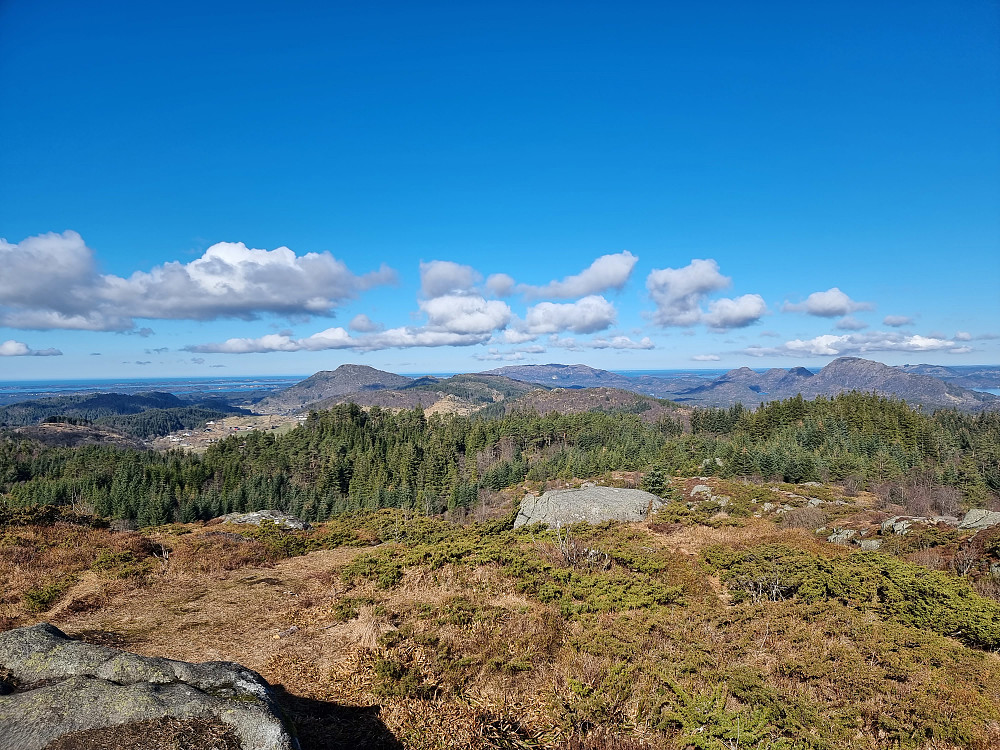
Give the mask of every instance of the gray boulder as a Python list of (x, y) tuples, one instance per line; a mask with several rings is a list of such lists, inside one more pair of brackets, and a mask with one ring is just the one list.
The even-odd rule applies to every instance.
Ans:
[(857, 531), (852, 529), (847, 529), (835, 528), (832, 534), (827, 537), (827, 542), (838, 544), (848, 544), (852, 538), (857, 535)]
[(181, 719), (215, 719), (232, 726), (245, 750), (294, 750), (299, 746), (286, 729), (268, 684), (257, 673), (232, 662), (191, 663), (137, 655), (111, 648), (73, 640), (52, 625), (44, 623), (0, 633), (0, 671), (6, 675), (6, 684), (0, 695), (0, 736), (5, 750), (41, 750), (64, 734), (84, 730), (125, 725), (165, 717)]
[(663, 501), (657, 496), (641, 490), (590, 486), (578, 489), (551, 490), (540, 496), (526, 494), (522, 500), (520, 510), (515, 521), (515, 526), (541, 522), (551, 526), (565, 525), (584, 521), (595, 524), (611, 520), (630, 522), (642, 522), (655, 510), (663, 505)]
[(269, 521), (288, 529), (303, 530), (310, 528), (309, 524), (293, 516), (274, 510), (262, 510), (253, 512), (228, 514), (220, 517), (222, 523), (259, 525), (264, 521)]
[(993, 527), (1000, 524), (1000, 512), (991, 511), (983, 509), (972, 509), (967, 512), (958, 527), (959, 529), (980, 530)]

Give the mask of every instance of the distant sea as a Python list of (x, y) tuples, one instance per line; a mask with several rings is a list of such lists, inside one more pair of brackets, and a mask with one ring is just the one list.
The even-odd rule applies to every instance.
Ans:
[(0, 405), (52, 396), (87, 393), (134, 393), (155, 391), (175, 394), (235, 395), (257, 391), (263, 393), (288, 387), (308, 377), (304, 375), (284, 376), (257, 376), (201, 378), (91, 379), (48, 381), (0, 381)]

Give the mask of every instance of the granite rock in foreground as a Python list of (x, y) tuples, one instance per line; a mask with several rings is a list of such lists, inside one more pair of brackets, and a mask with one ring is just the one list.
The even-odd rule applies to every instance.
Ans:
[(294, 750), (299, 746), (285, 727), (268, 684), (256, 673), (233, 662), (207, 662), (199, 664), (143, 656), (73, 640), (52, 625), (44, 623), (0, 633), (0, 733), (6, 750), (41, 750), (65, 734), (90, 729), (128, 725), (165, 717), (184, 719), (216, 719), (232, 727), (246, 750)]
[(522, 500), (515, 526), (541, 522), (551, 526), (562, 526), (583, 521), (594, 524), (612, 520), (628, 522), (641, 522), (647, 519), (650, 513), (663, 505), (663, 501), (657, 496), (642, 490), (592, 486), (585, 486), (579, 489), (550, 490), (539, 496), (528, 494)]

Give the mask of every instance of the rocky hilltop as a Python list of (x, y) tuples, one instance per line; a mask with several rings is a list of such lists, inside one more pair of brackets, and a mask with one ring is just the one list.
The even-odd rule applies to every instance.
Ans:
[[(747, 367), (736, 368), (714, 379), (692, 375), (678, 377), (628, 376), (583, 365), (552, 364), (508, 366), (476, 374), (466, 374), (445, 378), (430, 377), (412, 378), (361, 365), (345, 364), (332, 371), (322, 371), (256, 404), (255, 411), (264, 414), (294, 414), (344, 403), (405, 409), (419, 407), (459, 413), (471, 413), (504, 401), (506, 410), (533, 407), (545, 411), (548, 402), (559, 402), (562, 408), (574, 401), (570, 411), (576, 411), (586, 402), (587, 410), (604, 407), (611, 390), (670, 400), (684, 405), (728, 407), (738, 402), (750, 407), (799, 395), (809, 399), (855, 390), (893, 396), (925, 409), (952, 408), (974, 412), (1000, 408), (1000, 396), (971, 390), (929, 373), (949, 369), (931, 366), (895, 367), (856, 357), (841, 357), (815, 373), (804, 367), (772, 368), (762, 373)], [(581, 392), (580, 397), (545, 395), (554, 389)], [(621, 398), (614, 398), (613, 409), (622, 409)]]
[(972, 391), (929, 375), (912, 373), (874, 361), (853, 357), (842, 357), (831, 362), (815, 374), (801, 367), (785, 370), (776, 367), (761, 374), (744, 367), (729, 372), (709, 384), (677, 394), (673, 399), (681, 403), (714, 406), (727, 406), (739, 402), (748, 406), (793, 397), (799, 394), (808, 399), (851, 391), (873, 392), (902, 399), (924, 409), (953, 408), (970, 411), (1000, 408), (1000, 398), (991, 394)]
[[(967, 389), (955, 382), (904, 367), (893, 367), (874, 361), (853, 357), (842, 357), (833, 361), (815, 373), (803, 367), (787, 369), (773, 368), (761, 373), (747, 367), (734, 369), (713, 380), (695, 377), (672, 378), (649, 376), (633, 378), (580, 365), (526, 365), (500, 368), (489, 372), (538, 383), (546, 383), (567, 388), (586, 388), (602, 385), (667, 399), (687, 405), (727, 407), (737, 403), (751, 406), (801, 395), (809, 399), (855, 390), (878, 393), (901, 399), (926, 409), (953, 408), (969, 411), (1000, 409), (1000, 397)], [(988, 377), (991, 368), (984, 368), (979, 378)], [(932, 366), (919, 366), (932, 371)]]
[(399, 388), (412, 382), (412, 378), (380, 370), (365, 365), (345, 364), (332, 371), (320, 371), (306, 379), (263, 400), (254, 407), (257, 412), (283, 414), (305, 410), (311, 405), (322, 400), (353, 393)]

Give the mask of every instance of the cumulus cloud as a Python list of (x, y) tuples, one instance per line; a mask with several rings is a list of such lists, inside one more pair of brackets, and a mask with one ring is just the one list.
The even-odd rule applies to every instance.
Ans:
[(702, 316), (702, 321), (710, 327), (723, 330), (748, 326), (760, 319), (767, 311), (766, 303), (759, 294), (747, 294), (735, 299), (723, 298), (710, 302), (708, 312)]
[(63, 352), (54, 348), (50, 348), (39, 350), (34, 350), (29, 347), (25, 343), (13, 340), (8, 340), (0, 343), (0, 357), (11, 356), (61, 356)]
[(895, 332), (874, 332), (866, 334), (846, 334), (842, 335), (826, 334), (807, 340), (797, 339), (786, 341), (781, 347), (748, 347), (743, 353), (753, 356), (834, 356), (859, 355), (875, 352), (897, 351), (918, 353), (936, 351), (948, 352), (957, 350), (960, 346), (956, 341), (944, 338), (916, 335), (906, 335)]
[(826, 291), (816, 292), (809, 295), (803, 303), (796, 304), (786, 303), (782, 309), (786, 311), (801, 312), (820, 317), (832, 317), (845, 316), (860, 310), (870, 310), (874, 308), (874, 303), (854, 301), (836, 286)]
[(718, 361), (722, 358), (720, 356), (713, 354), (701, 354), (697, 355), (694, 355), (690, 358), (694, 361), (702, 362), (711, 361)]
[(184, 350), (199, 353), (223, 353), (234, 354), (330, 350), (335, 349), (351, 349), (362, 352), (394, 348), (452, 346), (466, 346), (483, 343), (489, 339), (490, 333), (463, 333), (419, 327), (400, 327), (353, 338), (344, 328), (336, 327), (302, 338), (294, 338), (285, 334), (270, 334), (257, 338), (232, 338), (220, 343), (211, 343), (187, 346)]
[(230, 338), (223, 342), (188, 346), (184, 350), (200, 353), (235, 353), (239, 354), (284, 351), (298, 351), (303, 348), (289, 336), (282, 334), (268, 334), (259, 338)]
[(620, 335), (609, 338), (596, 338), (588, 342), (588, 347), (595, 349), (617, 349), (646, 350), (655, 348), (655, 346), (649, 337), (644, 337), (640, 340), (636, 341), (624, 335)]
[(513, 316), (510, 307), (504, 302), (497, 300), (488, 300), (478, 295), (468, 295), (448, 294), (419, 302), (420, 309), (427, 315), (429, 327), (437, 331), (450, 332), (462, 334), (485, 334), (505, 327)]
[(861, 330), (868, 327), (868, 324), (852, 316), (845, 316), (836, 323), (836, 328), (842, 330), (853, 330), (851, 331)]
[(687, 266), (677, 269), (671, 268), (655, 269), (647, 276), (646, 287), (657, 308), (652, 318), (657, 324), (665, 326), (692, 326), (701, 321), (703, 313), (700, 306), (705, 297), (712, 292), (721, 290), (729, 286), (731, 279), (721, 274), (717, 262), (712, 259), (695, 259)]
[(514, 279), (506, 273), (495, 273), (488, 277), (485, 284), (486, 288), (493, 294), (499, 297), (506, 297), (513, 293), (516, 285)]
[(57, 329), (148, 332), (144, 329), (135, 330), (135, 318), (206, 320), (228, 317), (254, 319), (264, 312), (292, 316), (332, 314), (335, 308), (364, 290), (396, 281), (396, 272), (384, 266), (374, 272), (358, 275), (328, 252), (297, 255), (285, 246), (272, 250), (252, 249), (241, 243), (221, 242), (211, 246), (201, 257), (187, 263), (171, 262), (124, 277), (98, 274), (94, 253), (76, 232), (42, 234), (13, 245), (0, 239), (0, 265), (5, 271), (0, 281), (0, 325), (25, 329)]
[(350, 271), (344, 263), (328, 252), (297, 255), (285, 246), (271, 251), (247, 248), (243, 243), (220, 242), (210, 247), (202, 257), (188, 263), (171, 262), (155, 268), (150, 272), (135, 272), (127, 279), (106, 275), (99, 293), (103, 299), (135, 317), (148, 318), (208, 320), (224, 317), (253, 319), (263, 312), (292, 315), (330, 315), (339, 304), (356, 297), (359, 291), (397, 280), (395, 272), (383, 266), (380, 270), (359, 276)]
[(525, 359), (525, 354), (521, 351), (516, 350), (511, 352), (502, 352), (498, 349), (492, 348), (486, 352), (473, 355), (475, 359), (482, 361), (521, 361)]
[(535, 340), (540, 334), (535, 332), (531, 332), (523, 329), (523, 322), (522, 327), (512, 328), (508, 328), (503, 331), (501, 339), (503, 343), (512, 344), (517, 344), (524, 343)]
[(572, 303), (559, 303), (543, 302), (529, 308), (526, 314), (524, 324), (527, 331), (535, 334), (556, 333), (564, 331), (571, 331), (575, 333), (591, 333), (607, 329), (614, 324), (616, 317), (615, 307), (602, 296), (591, 295)]
[(969, 332), (960, 331), (955, 334), (954, 339), (961, 341), (968, 341), (972, 340), (972, 336)]
[(531, 298), (550, 298), (567, 299), (592, 295), (612, 289), (621, 290), (629, 278), (638, 258), (626, 250), (620, 253), (604, 255), (595, 260), (588, 268), (578, 274), (569, 276), (559, 281), (552, 281), (543, 286), (519, 285), (516, 289)]
[(475, 284), (481, 279), (481, 275), (472, 267), (449, 261), (434, 260), (420, 263), (421, 291), (425, 298), (432, 298), (440, 296), (470, 291)]
[(366, 333), (382, 330), (385, 327), (381, 324), (371, 320), (366, 314), (356, 314), (349, 323), (349, 329), (359, 332)]
[(911, 317), (899, 315), (887, 315), (883, 320), (884, 325), (892, 327), (900, 327), (908, 325), (912, 325), (914, 321)]

